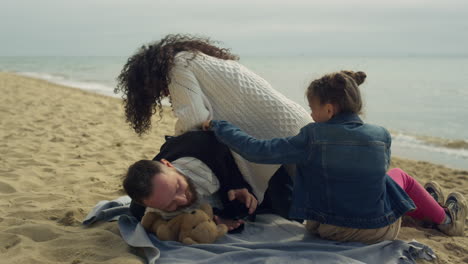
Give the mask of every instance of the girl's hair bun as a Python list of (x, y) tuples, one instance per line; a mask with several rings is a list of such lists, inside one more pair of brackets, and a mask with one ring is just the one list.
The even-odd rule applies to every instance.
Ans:
[(346, 86), (346, 77), (344, 74), (336, 73), (335, 74), (331, 74), (331, 78), (329, 80), (330, 86), (339, 88), (338, 87), (342, 89)]
[(352, 71), (343, 71), (341, 72), (352, 78), (358, 85), (362, 84), (365, 80), (367, 76), (364, 72), (360, 71), (356, 72)]

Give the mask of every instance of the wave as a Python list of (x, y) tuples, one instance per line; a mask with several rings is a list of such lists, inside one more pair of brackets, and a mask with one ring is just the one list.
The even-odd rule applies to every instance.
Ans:
[[(391, 131), (394, 146), (414, 151), (427, 153), (442, 154), (448, 157), (453, 157), (460, 160), (468, 160), (468, 140), (457, 140), (441, 138), (412, 134), (406, 132), (396, 131)], [(113, 93), (113, 87), (102, 83), (85, 80), (75, 80), (64, 74), (56, 74), (37, 72), (14, 72), (17, 74), (45, 80), (50, 82), (85, 90), (114, 97), (119, 97), (122, 95), (117, 95)], [(163, 103), (166, 105), (171, 105), (166, 99)]]
[(115, 97), (119, 97), (121, 96), (113, 93), (114, 88), (112, 86), (101, 83), (91, 81), (77, 80), (72, 79), (68, 76), (64, 74), (56, 74), (36, 72), (14, 72), (17, 74), (21, 75), (40, 79), (45, 80), (50, 82), (75, 88), (77, 88), (97, 93), (109, 96)]
[(443, 154), (458, 158), (464, 159), (468, 159), (468, 140), (456, 140), (433, 137), (417, 135), (413, 135), (407, 134), (400, 132), (392, 132), (393, 144), (397, 144), (402, 147), (423, 151)]

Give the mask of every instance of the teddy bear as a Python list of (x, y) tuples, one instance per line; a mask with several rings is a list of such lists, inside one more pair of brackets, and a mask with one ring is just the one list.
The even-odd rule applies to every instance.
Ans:
[(212, 207), (208, 204), (202, 204), (199, 209), (196, 209), (190, 212), (180, 214), (169, 220), (164, 220), (157, 212), (147, 212), (143, 217), (141, 223), (145, 230), (155, 233), (160, 240), (167, 240), (178, 241), (188, 245), (204, 243), (211, 243), (227, 233), (228, 229), (226, 225), (222, 224), (216, 225), (213, 220), (213, 212)]

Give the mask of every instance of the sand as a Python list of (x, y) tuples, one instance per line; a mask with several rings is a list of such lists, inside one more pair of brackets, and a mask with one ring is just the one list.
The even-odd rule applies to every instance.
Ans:
[[(45, 81), (0, 72), (0, 263), (145, 263), (121, 238), (115, 222), (97, 224), (90, 228), (83, 228), (80, 222), (99, 200), (112, 200), (122, 195), (121, 178), (127, 167), (138, 159), (152, 159), (162, 143), (164, 135), (172, 134), (175, 119), (168, 113), (148, 135), (139, 138), (125, 122), (121, 100), (50, 83)], [(410, 227), (403, 227), (399, 238), (405, 240), (416, 240), (432, 247), (439, 258), (433, 263), (468, 263), (468, 237), (449, 237), (435, 230)], [(436, 180), (448, 191), (458, 190), (468, 197), (468, 172), (427, 163), (393, 158), (393, 164), (411, 173), (421, 182)]]

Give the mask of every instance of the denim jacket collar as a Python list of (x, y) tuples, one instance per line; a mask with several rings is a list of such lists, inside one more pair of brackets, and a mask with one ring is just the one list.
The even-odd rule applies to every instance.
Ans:
[(350, 112), (343, 112), (345, 113), (340, 113), (334, 116), (329, 120), (325, 123), (330, 124), (349, 124), (351, 123), (362, 124), (364, 123), (357, 114)]

